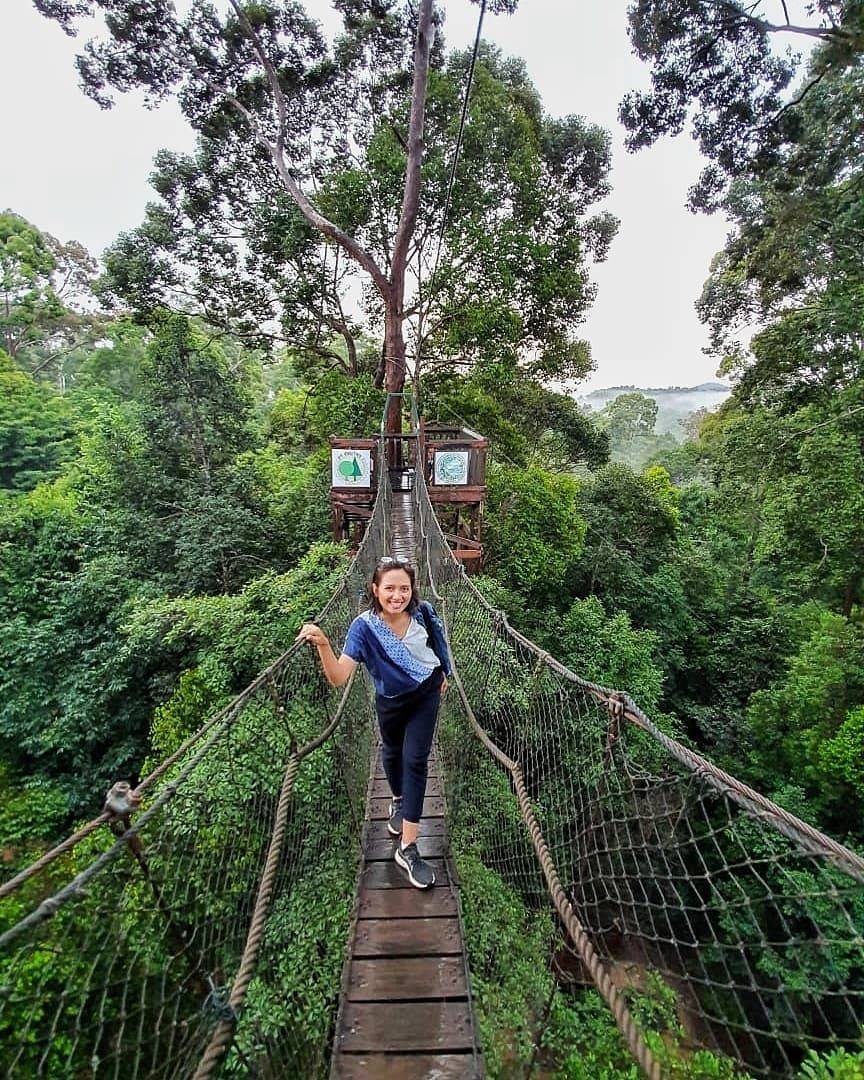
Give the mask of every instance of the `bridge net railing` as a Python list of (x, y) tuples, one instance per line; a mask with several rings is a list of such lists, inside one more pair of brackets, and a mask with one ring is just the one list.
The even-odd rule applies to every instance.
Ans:
[[(348, 690), (331, 690), (323, 680), (314, 650), (304, 645), (290, 648), (158, 774), (140, 785), (140, 810), (100, 826), (0, 900), (0, 1074), (12, 1077), (153, 1077), (237, 1075), (325, 1076), (358, 862), (370, 751), (369, 697), (363, 681), (354, 678)], [(390, 489), (379, 454), (379, 493), (362, 547), (318, 621), (334, 642), (343, 640), (375, 560), (388, 543)], [(337, 720), (336, 736), (310, 749)]]
[[(781, 810), (658, 730), (627, 697), (583, 681), (515, 631), (475, 588), (449, 551), (419, 474), (415, 486), (415, 516), (424, 588), (440, 598), (458, 670), (475, 718), (494, 743), (519, 766), (538, 822), (567, 895), (611, 979), (626, 997), (662, 982), (676, 997), (678, 1053), (705, 1049), (733, 1058), (749, 1076), (794, 1075), (808, 1048), (860, 1047), (864, 1022), (864, 860)], [(473, 852), (533, 909), (549, 911), (551, 897), (507, 774), (485, 748), (452, 698), (439, 729), (453, 848)], [(559, 933), (549, 937), (549, 966), (562, 986), (589, 981), (557, 918)]]

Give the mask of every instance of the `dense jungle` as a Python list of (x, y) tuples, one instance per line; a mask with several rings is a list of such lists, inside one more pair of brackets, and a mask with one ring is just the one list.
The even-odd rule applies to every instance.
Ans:
[[(809, 4), (806, 58), (777, 49), (781, 31), (757, 5), (689, 0), (637, 0), (629, 6), (630, 38), (652, 81), (620, 105), (631, 150), (691, 126), (707, 162), (691, 191), (692, 212), (726, 215), (729, 237), (693, 294), (730, 396), (718, 409), (688, 417), (681, 441), (655, 435), (656, 404), (633, 392), (592, 415), (569, 392), (593, 370), (590, 346), (577, 332), (595, 294), (590, 270), (614, 245), (618, 221), (598, 207), (612, 183), (609, 133), (582, 116), (550, 117), (520, 60), (481, 43), (455, 176), (450, 176), (470, 53), (450, 50), (440, 29), (431, 48), (422, 186), (404, 307), (408, 382), (426, 419), (459, 420), (490, 440), (481, 590), (515, 627), (584, 678), (627, 691), (660, 727), (859, 853), (864, 844), (864, 8), (852, 0)], [(84, 53), (83, 89), (101, 103), (131, 87), (178, 98), (199, 139), (194, 154), (159, 154), (145, 219), (97, 259), (72, 238), (56, 238), (9, 207), (0, 217), (0, 838), (3, 875), (11, 875), (100, 808), (113, 781), (139, 778), (287, 647), (301, 623), (319, 611), (343, 574), (349, 552), (330, 538), (328, 436), (364, 436), (378, 430), (392, 361), (387, 306), (346, 251), (311, 225), (281, 183), (263, 146), (244, 136), (245, 112), (265, 110), (258, 59), (239, 30), (247, 19), (280, 55), (291, 118), (288, 152), (315, 208), (384, 265), (390, 260), (402, 205), (416, 7), (391, 0), (338, 0), (345, 29), (333, 44), (299, 5), (274, 1), (231, 6), (235, 21), (194, 2), (182, 30), (189, 49), (166, 63), (162, 0), (146, 5), (37, 0), (37, 8), (69, 29), (90, 10), (112, 9), (106, 46)], [(467, 855), (466, 915), (491, 1075), (518, 1076), (534, 1056), (515, 986), (545, 988), (519, 897)], [(544, 1048), (546, 1075), (616, 1079), (638, 1075), (598, 997), (556, 998)], [(664, 1039), (670, 1076), (744, 1076), (718, 1058), (675, 1056), (675, 1002), (659, 987), (635, 1002)], [(802, 1063), (802, 1078), (864, 1077), (864, 1046)], [(237, 108), (215, 107), (210, 89), (230, 72), (244, 74)]]

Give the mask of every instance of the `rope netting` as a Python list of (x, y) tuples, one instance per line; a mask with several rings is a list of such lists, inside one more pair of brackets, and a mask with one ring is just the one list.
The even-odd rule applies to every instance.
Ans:
[[(646, 1074), (661, 1075), (629, 1007), (634, 993), (662, 985), (673, 996), (681, 1035), (676, 1054), (705, 1047), (733, 1059), (748, 1075), (793, 1075), (806, 1050), (858, 1045), (864, 1020), (864, 860), (774, 805), (657, 729), (627, 696), (585, 682), (515, 631), (473, 586), (445, 543), (418, 467), (411, 496), (420, 581), (447, 619), (458, 675), (438, 729), (451, 836), (458, 859), (475, 857), (532, 911), (546, 914), (546, 965), (562, 991), (596, 984)], [(6, 1075), (27, 1077), (314, 1076), (325, 1075), (357, 869), (372, 736), (367, 682), (356, 678), (340, 691), (327, 687), (312, 650), (291, 648), (130, 794), (115, 791), (114, 808), (0, 891), (0, 1065)], [(343, 640), (376, 558), (391, 549), (391, 494), (384, 451), (378, 456), (378, 497), (359, 554), (318, 620), (335, 645)], [(540, 1044), (549, 1002), (537, 1002), (534, 1040)]]
[[(660, 1075), (623, 1003), (659, 986), (673, 996), (680, 1055), (703, 1048), (733, 1059), (747, 1076), (794, 1075), (808, 1049), (861, 1048), (864, 1023), (864, 860), (759, 795), (663, 733), (626, 696), (583, 681), (514, 630), (474, 587), (447, 547), (419, 474), (415, 491), (415, 518), (424, 588), (438, 599), (445, 615), (463, 694), (461, 703), (452, 696), (440, 724), (439, 743), (446, 784), (450, 837), (457, 858), (474, 854), (535, 911), (552, 910), (547, 960), (560, 988), (596, 984), (615, 1011), (618, 1024), (645, 1071)], [(538, 1002), (535, 1041), (542, 1041), (543, 1004)], [(561, 885), (552, 909), (550, 867)]]
[[(132, 793), (114, 791), (115, 814), (105, 814), (56, 855), (2, 887), (0, 903), (0, 1074), (18, 1077), (147, 1077), (231, 1075), (325, 1076), (358, 864), (371, 747), (370, 702), (365, 681), (356, 678), (338, 691), (324, 683), (314, 649), (294, 645)], [(379, 492), (365, 538), (343, 581), (317, 620), (334, 642), (343, 640), (375, 560), (388, 545), (389, 489), (385, 463), (379, 455)]]

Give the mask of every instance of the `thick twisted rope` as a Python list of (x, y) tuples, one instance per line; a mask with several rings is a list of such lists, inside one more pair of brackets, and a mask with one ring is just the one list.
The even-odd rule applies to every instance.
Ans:
[[(523, 821), (528, 830), (551, 897), (559, 916), (585, 967), (610, 1009), (630, 1051), (649, 1080), (663, 1080), (660, 1068), (647, 1045), (623, 997), (615, 986), (575, 911), (561, 883), (529, 798), (520, 766), (499, 748), (478, 722), (467, 696), (453, 656), (444, 605), (440, 605), (448, 640), (454, 679), (464, 708), (474, 732), (486, 749), (511, 775)], [(429, 555), (429, 536), (424, 526), (429, 517), (422, 510), (432, 511), (422, 476), (418, 485), (427, 504), (421, 509), (417, 500), (420, 539), (425, 543), (426, 567), (430, 587), (434, 597), (440, 602), (444, 599), (438, 590)], [(460, 563), (463, 579), (482, 600), (481, 594), (471, 585)], [(533, 650), (543, 659), (552, 659), (548, 654), (532, 645)], [(431, 516), (432, 528), (441, 531), (433, 512)], [(444, 550), (449, 550), (441, 532)], [(494, 610), (483, 600), (487, 610)]]
[(463, 585), (471, 592), (472, 596), (503, 628), (508, 635), (538, 657), (565, 680), (579, 687), (611, 710), (614, 718), (623, 718), (649, 735), (682, 765), (749, 812), (770, 823), (775, 829), (810, 853), (825, 858), (860, 883), (864, 883), (864, 858), (852, 850), (778, 805), (768, 798), (659, 729), (625, 692), (610, 689), (582, 678), (511, 626), (505, 613), (495, 608), (470, 581), (460, 564)]
[(341, 720), (354, 680), (352, 672), (332, 720), (321, 733), (290, 757), (284, 774), (269, 847), (243, 952), (227, 1005), (226, 1016), (217, 1024), (192, 1080), (209, 1080), (232, 1041), (237, 1021), (249, 986), (254, 976), (282, 853), (294, 783), (302, 760), (330, 738)]
[(651, 1080), (661, 1080), (661, 1072), (621, 994), (615, 986), (574, 910), (561, 883), (529, 798), (520, 766), (498, 747), (478, 722), (469, 702), (454, 662), (453, 675), (462, 703), (475, 734), (488, 751), (511, 775), (523, 820), (528, 830), (552, 899), (559, 916), (581, 959), (597, 988), (607, 1003), (630, 1050), (645, 1074)]

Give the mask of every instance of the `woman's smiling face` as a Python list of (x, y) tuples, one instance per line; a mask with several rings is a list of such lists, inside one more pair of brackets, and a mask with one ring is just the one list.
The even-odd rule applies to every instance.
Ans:
[(411, 599), (412, 593), (411, 580), (404, 569), (391, 569), (382, 574), (378, 583), (371, 586), (383, 613), (396, 614), (406, 609)]

